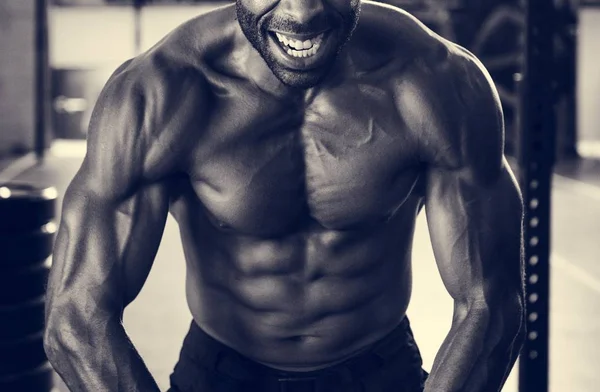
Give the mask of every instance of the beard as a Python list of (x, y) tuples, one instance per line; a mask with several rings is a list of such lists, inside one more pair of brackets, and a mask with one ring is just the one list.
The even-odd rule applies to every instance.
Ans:
[[(254, 14), (245, 6), (241, 0), (236, 0), (236, 9), (238, 21), (242, 31), (249, 42), (258, 52), (274, 75), (284, 84), (290, 87), (304, 89), (313, 87), (321, 82), (330, 70), (343, 47), (349, 40), (357, 25), (360, 12), (360, 0), (352, 0), (350, 12), (345, 17), (338, 13), (327, 12), (311, 20), (307, 23), (300, 24), (291, 19), (269, 14), (263, 17)], [(298, 70), (284, 67), (277, 59), (268, 44), (268, 30), (274, 30), (292, 32), (296, 34), (310, 34), (330, 28), (336, 34), (329, 34), (327, 39), (337, 39), (336, 48), (329, 55), (327, 60), (318, 68)]]

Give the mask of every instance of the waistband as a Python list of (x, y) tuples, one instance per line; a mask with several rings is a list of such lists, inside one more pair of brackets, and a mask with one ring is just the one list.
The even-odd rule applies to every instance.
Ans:
[(302, 384), (314, 384), (313, 390), (327, 390), (329, 386), (350, 384), (369, 375), (387, 367), (393, 366), (392, 373), (404, 373), (407, 378), (421, 377), (422, 360), (411, 330), (409, 320), (405, 317), (394, 330), (362, 352), (339, 363), (319, 370), (303, 372), (284, 371), (272, 368), (252, 360), (216, 340), (206, 333), (193, 320), (182, 347), (180, 362), (187, 357), (194, 363), (241, 382), (257, 383), (265, 387), (260, 390), (275, 390), (271, 388), (269, 384), (279, 384), (276, 390), (280, 390), (281, 384), (289, 384), (299, 388)]

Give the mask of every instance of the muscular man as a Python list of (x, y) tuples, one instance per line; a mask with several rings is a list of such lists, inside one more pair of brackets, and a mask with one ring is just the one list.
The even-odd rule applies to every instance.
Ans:
[[(472, 54), (432, 33), (411, 16), (397, 8), (360, 0), (239, 0), (181, 25), (149, 51), (123, 64), (108, 81), (92, 115), (86, 159), (67, 191), (48, 292), (46, 349), (51, 362), (73, 391), (158, 391), (158, 387), (127, 336), (121, 322), (124, 309), (138, 294), (151, 268), (168, 213), (178, 221), (187, 265), (186, 293), (193, 320), (171, 379), (172, 392), (263, 391), (392, 392), (499, 391), (517, 356), (521, 342), (523, 319), (521, 256), (522, 201), (513, 176), (503, 156), (503, 118), (498, 96), (487, 73)], [(424, 205), (439, 272), (455, 304), (452, 325), (427, 378), (405, 314), (411, 294), (411, 245), (416, 217)]]

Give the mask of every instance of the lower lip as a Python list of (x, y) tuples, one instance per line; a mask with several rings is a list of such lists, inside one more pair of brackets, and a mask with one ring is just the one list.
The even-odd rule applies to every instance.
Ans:
[(272, 52), (276, 54), (282, 64), (287, 68), (300, 71), (315, 68), (321, 65), (325, 59), (331, 45), (331, 32), (325, 32), (318, 50), (314, 55), (307, 57), (296, 57), (289, 55), (276, 38), (274, 33), (269, 32), (267, 35)]

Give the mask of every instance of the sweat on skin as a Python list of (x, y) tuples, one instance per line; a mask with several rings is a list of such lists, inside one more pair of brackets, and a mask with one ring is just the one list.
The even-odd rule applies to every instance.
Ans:
[(521, 238), (522, 206), (519, 190), (502, 152), (503, 124), (499, 99), (487, 72), (470, 53), (432, 33), (413, 17), (396, 8), (366, 1), (334, 0), (240, 0), (184, 23), (151, 50), (124, 63), (111, 77), (99, 98), (90, 123), (87, 157), (66, 193), (48, 289), (46, 347), (49, 359), (72, 391), (159, 391), (158, 386), (126, 334), (121, 321), (124, 309), (138, 295), (152, 266), (168, 213), (178, 221), (187, 270), (186, 295), (193, 319), (207, 334), (252, 360), (281, 370), (312, 371), (346, 360), (391, 332), (405, 316), (411, 292), (411, 245), (416, 216), (424, 206), (439, 272), (455, 304), (452, 326), (436, 357), (424, 391), (499, 391), (517, 356), (522, 339), (523, 311)]

